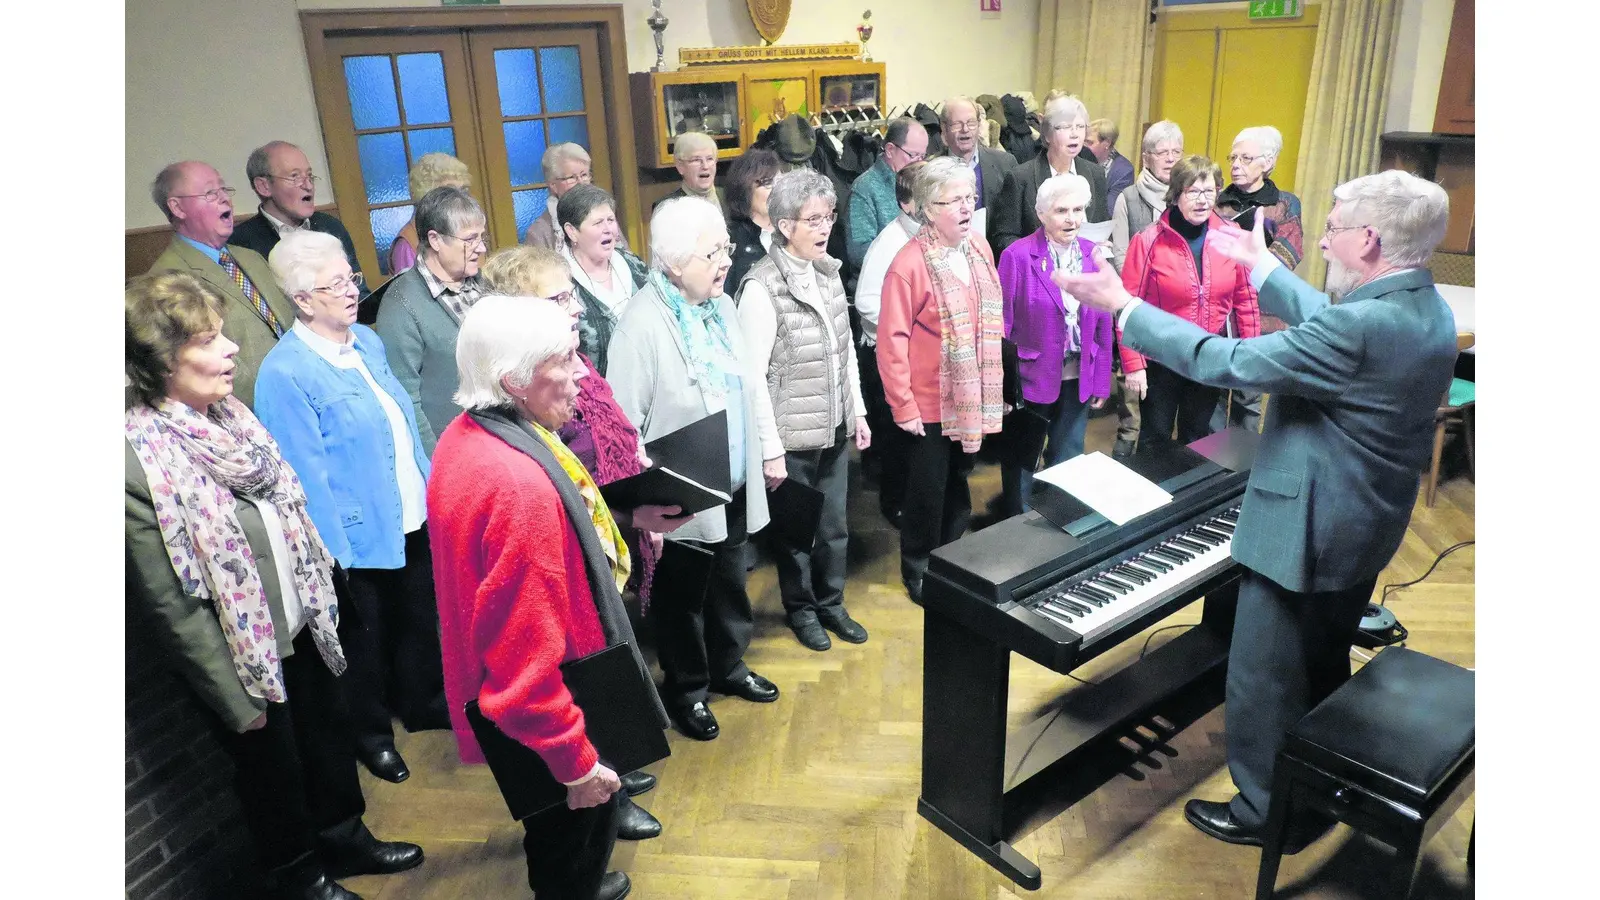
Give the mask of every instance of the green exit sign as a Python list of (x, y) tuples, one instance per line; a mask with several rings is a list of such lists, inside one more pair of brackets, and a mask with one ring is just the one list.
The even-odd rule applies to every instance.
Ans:
[(1297, 18), (1302, 16), (1304, 4), (1303, 0), (1251, 0), (1248, 4), (1248, 18), (1252, 20), (1269, 19)]

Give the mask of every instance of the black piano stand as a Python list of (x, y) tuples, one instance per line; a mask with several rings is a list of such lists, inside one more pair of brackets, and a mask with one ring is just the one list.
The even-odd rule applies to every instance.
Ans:
[[(1076, 685), (1061, 715), (1047, 715), (1016, 733), (1015, 752), (1026, 759), (1008, 759), (1006, 727), (1010, 650), (936, 610), (925, 606), (922, 790), (918, 802), (919, 814), (1020, 886), (1030, 891), (1041, 888), (1041, 870), (1008, 843), (1004, 820), (1006, 797), (1028, 789), (1029, 779), (1099, 739), (1118, 732), (1147, 713), (1152, 706), (1226, 665), (1237, 598), (1238, 571), (1205, 592), (1202, 622), (1096, 685)], [(1006, 790), (1007, 769), (1014, 770), (1014, 786)]]

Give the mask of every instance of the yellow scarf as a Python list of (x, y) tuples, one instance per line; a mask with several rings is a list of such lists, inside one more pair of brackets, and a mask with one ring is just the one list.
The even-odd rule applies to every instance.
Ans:
[(559, 438), (531, 419), (529, 423), (555, 456), (564, 471), (577, 486), (610, 563), (618, 591), (622, 591), (628, 580), (631, 569), (631, 560), (627, 546), (593, 478), (580, 461)]

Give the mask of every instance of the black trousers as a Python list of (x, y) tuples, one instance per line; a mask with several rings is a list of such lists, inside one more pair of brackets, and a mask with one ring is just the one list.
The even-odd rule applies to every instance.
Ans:
[(1289, 591), (1259, 574), (1246, 569), (1240, 587), (1227, 674), (1225, 715), (1229, 769), (1239, 793), (1230, 802), (1234, 817), (1248, 827), (1261, 827), (1266, 821), (1275, 762), (1288, 730), (1350, 677), (1349, 650), (1376, 583), (1375, 577), (1348, 588), (1325, 592), (1303, 593)]
[(858, 347), (858, 369), (868, 422), (873, 436), (872, 444), (862, 455), (871, 454), (877, 458), (879, 471), (879, 504), (881, 512), (890, 517), (902, 508), (906, 486), (905, 456), (908, 448), (902, 436), (909, 437), (895, 425), (885, 394), (877, 362), (876, 347)]
[(219, 728), (221, 742), (236, 766), (235, 787), (264, 868), (275, 869), (290, 865), (315, 850), (344, 844), (357, 837), (366, 806), (359, 781), (345, 702), (337, 680), (318, 654), (309, 627), (302, 628), (293, 643), (294, 653), (281, 661), (287, 702), (268, 704), (266, 726), (243, 734)]
[(1172, 443), (1173, 426), (1176, 419), (1177, 443), (1186, 444), (1212, 433), (1210, 422), (1220, 394), (1219, 389), (1189, 380), (1152, 361), (1147, 364), (1147, 394), (1140, 404), (1141, 425), (1139, 435), (1139, 447), (1146, 448)]
[(528, 881), (538, 900), (594, 900), (607, 869), (617, 834), (619, 801), (623, 795), (620, 791), (598, 806), (573, 811), (562, 805), (522, 820), (525, 829), (524, 848), (528, 866)]
[(737, 490), (726, 510), (729, 536), (723, 541), (711, 544), (666, 540), (653, 582), (650, 612), (655, 626), (659, 659), (665, 675), (663, 702), (682, 708), (706, 700), (711, 681), (728, 682), (741, 680), (749, 671), (743, 660), (754, 630), (753, 612), (746, 588), (746, 498), (750, 485)]
[[(847, 571), (848, 524), (847, 520), (848, 452), (850, 440), (842, 423), (836, 428), (832, 446), (818, 450), (785, 453), (788, 478), (823, 492), (823, 505), (815, 544), (810, 551), (799, 550), (782, 540), (774, 541), (773, 549), (784, 610), (791, 614), (804, 610), (833, 613), (842, 607)], [(771, 511), (773, 518), (788, 515), (779, 503)]]
[(405, 535), (405, 565), (399, 569), (352, 568), (348, 572), (351, 594), (359, 619), (359, 627), (349, 629), (345, 645), (349, 667), (346, 687), (358, 749), (366, 754), (395, 746), (390, 713), (397, 714), (409, 732), (447, 724), (437, 606), (431, 563), (431, 550), (426, 526)]
[(971, 516), (971, 500), (967, 477), (973, 468), (976, 454), (964, 453), (960, 444), (942, 436), (940, 423), (924, 422), (925, 434), (920, 437), (902, 432), (908, 439), (909, 449), (906, 459), (907, 487), (901, 524), (901, 572), (903, 581), (913, 589), (913, 597), (920, 600), (921, 582), (933, 550), (960, 537), (969, 527)]

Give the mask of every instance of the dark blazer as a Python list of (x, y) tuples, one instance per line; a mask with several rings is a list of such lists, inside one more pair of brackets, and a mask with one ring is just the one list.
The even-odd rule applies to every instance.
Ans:
[[(1034, 207), (1039, 186), (1053, 174), (1046, 154), (1042, 152), (1029, 162), (1015, 166), (1008, 175), (996, 209), (990, 211), (988, 227), (992, 236), (991, 243), (998, 254), (1014, 241), (1037, 230), (1040, 224)], [(1098, 163), (1086, 162), (1080, 159), (1075, 167), (1077, 173), (1089, 182), (1091, 193), (1086, 219), (1092, 223), (1108, 221), (1110, 217), (1107, 204), (1107, 180)]]
[(1436, 407), (1451, 381), (1457, 351), (1454, 317), (1425, 269), (1384, 277), (1350, 293), (1337, 305), (1286, 269), (1278, 268), (1260, 288), (1261, 308), (1285, 320), (1288, 329), (1252, 339), (1226, 339), (1144, 303), (1128, 314), (1122, 340), (1186, 378), (1214, 386), (1273, 394), (1231, 548), (1233, 559), (1292, 592), (1320, 592), (1347, 588), (1378, 575), (1403, 540), (1424, 468), (1430, 459)]
[(724, 285), (733, 285), (734, 289), (729, 295), (737, 305), (738, 287), (749, 268), (769, 253), (760, 240), (761, 229), (753, 220), (746, 218), (735, 218), (728, 223), (730, 239), (734, 247), (730, 268)]
[[(999, 202), (1007, 174), (1016, 166), (1011, 155), (1001, 150), (997, 150), (978, 144), (977, 149), (978, 160), (983, 180), (983, 208), (988, 210), (987, 217), (988, 225), (986, 237), (993, 234), (993, 225), (995, 218), (995, 205)], [(991, 247), (998, 256), (999, 248), (993, 247), (991, 238)], [(951, 155), (946, 151), (937, 155)]]
[[(166, 249), (151, 267), (150, 272), (179, 271), (190, 274), (214, 287), (224, 296), (223, 333), (241, 348), (235, 358), (234, 394), (249, 407), (253, 404), (255, 379), (266, 354), (277, 344), (278, 337), (223, 267), (175, 234)], [(259, 290), (285, 330), (295, 322), (295, 308), (278, 287), (264, 258), (248, 248), (230, 243), (225, 247), (248, 278)]]
[[(230, 239), (230, 243), (249, 248), (266, 259), (281, 237), (266, 216), (259, 211), (256, 215), (238, 224)], [(308, 222), (308, 227), (312, 230), (332, 235), (339, 239), (353, 272), (361, 273), (361, 269), (352, 238), (347, 230), (337, 218), (321, 211), (314, 211)], [(364, 283), (360, 289), (360, 300), (365, 301), (371, 292)]]

